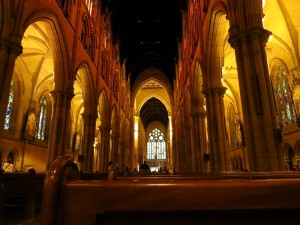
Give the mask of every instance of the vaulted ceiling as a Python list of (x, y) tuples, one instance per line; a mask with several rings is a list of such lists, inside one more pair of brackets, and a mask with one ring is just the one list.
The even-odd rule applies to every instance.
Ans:
[[(178, 45), (182, 38), (182, 16), (181, 11), (186, 8), (186, 0), (106, 0), (104, 6), (108, 8), (111, 14), (112, 32), (113, 40), (114, 44), (119, 44), (121, 62), (125, 64), (126, 72), (126, 76), (130, 79), (131, 89), (134, 83), (141, 72), (150, 67), (155, 67), (163, 72), (168, 78), (172, 85), (176, 74), (176, 65), (178, 58)], [(145, 127), (152, 121), (161, 121), (166, 127), (168, 123), (168, 114), (165, 105), (155, 98), (150, 98), (141, 109), (140, 116)]]
[(175, 65), (178, 59), (178, 42), (180, 42), (182, 37), (182, 24), (181, 11), (185, 6), (185, 0), (106, 0), (106, 6), (108, 6), (111, 15), (113, 42), (119, 44), (120, 48), (120, 54), (121, 62), (125, 64), (127, 77), (129, 76), (132, 85), (140, 72), (149, 67), (153, 66), (163, 71), (169, 77), (171, 85), (175, 76)]

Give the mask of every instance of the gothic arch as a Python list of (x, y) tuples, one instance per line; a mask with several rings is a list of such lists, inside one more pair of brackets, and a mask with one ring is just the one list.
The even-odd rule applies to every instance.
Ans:
[(294, 146), (294, 149), (296, 157), (299, 157), (300, 159), (300, 140), (297, 140), (297, 141)]
[(292, 147), (287, 143), (285, 143), (283, 147), (283, 151), (285, 164), (287, 169), (289, 170), (293, 170), (293, 168), (296, 164), (296, 156), (295, 158), (296, 154), (294, 153), (296, 153)]
[(110, 154), (109, 161), (113, 161), (114, 162), (119, 163), (118, 145), (119, 143), (119, 125), (118, 111), (116, 106), (114, 106), (111, 113), (111, 123), (110, 142)]
[(191, 104), (193, 108), (191, 108), (191, 112), (196, 113), (200, 111), (203, 111), (204, 101), (205, 101), (204, 96), (202, 93), (203, 87), (203, 75), (200, 63), (198, 60), (195, 64), (194, 73), (192, 77), (191, 86)]
[(205, 53), (204, 73), (205, 77), (204, 82), (205, 88), (214, 87), (222, 87), (221, 79), (222, 69), (224, 63), (223, 58), (224, 60), (224, 41), (226, 32), (223, 30), (226, 26), (226, 9), (223, 4), (217, 4), (216, 7), (211, 9), (211, 13), (206, 16), (210, 16), (210, 23), (208, 24), (208, 28), (206, 40)]
[(82, 93), (81, 93), (83, 101), (84, 101), (84, 113), (89, 114), (94, 113), (96, 110), (96, 106), (95, 108), (97, 102), (95, 98), (96, 94), (96, 91), (95, 82), (91, 73), (89, 66), (86, 62), (84, 62), (79, 65), (76, 75), (76, 79), (80, 85), (82, 89)]
[(119, 128), (118, 130), (120, 123), (119, 125), (118, 111), (116, 106), (114, 106), (112, 110), (111, 117), (111, 127), (112, 135), (119, 135)]
[(99, 97), (98, 104), (98, 112), (100, 120), (101, 125), (99, 126), (106, 129), (108, 129), (110, 128), (110, 123), (109, 108), (107, 96), (106, 92), (103, 90), (102, 90)]
[(54, 73), (55, 91), (64, 91), (68, 93), (71, 88), (70, 86), (74, 82), (70, 82), (73, 76), (70, 72), (70, 59), (67, 48), (68, 49), (64, 31), (61, 27), (60, 22), (55, 15), (57, 13), (52, 11), (48, 10), (43, 12), (37, 11), (33, 12), (24, 22), (23, 26), (22, 35), (28, 27), (35, 22), (41, 21), (45, 25), (48, 32), (47, 37), (48, 38), (51, 51), (53, 58), (54, 69)]

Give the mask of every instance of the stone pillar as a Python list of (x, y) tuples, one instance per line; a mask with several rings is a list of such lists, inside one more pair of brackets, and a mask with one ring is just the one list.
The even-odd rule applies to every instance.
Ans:
[[(257, 5), (260, 1), (247, 2), (242, 0), (239, 5), (242, 8), (238, 10), (243, 15), (248, 23), (231, 23), (229, 43), (235, 50), (237, 65), (241, 100), (243, 112), (244, 130), (245, 143), (248, 151), (249, 166), (249, 170), (256, 170), (271, 171), (282, 170), (284, 166), (283, 156), (282, 152), (280, 139), (278, 137), (278, 125), (270, 80), (265, 47), (267, 41), (270, 34), (271, 33), (263, 28), (262, 23), (261, 6)], [(247, 8), (243, 6), (249, 4)]]
[(101, 139), (100, 147), (100, 151), (98, 163), (99, 163), (99, 168), (100, 172), (106, 172), (108, 171), (109, 155), (109, 143), (110, 129), (102, 127), (100, 127), (100, 134), (101, 136), (100, 141)]
[(0, 40), (0, 125), (3, 128), (5, 117), (9, 95), (10, 89), (10, 84), (12, 79), (15, 63), (16, 58), (22, 53), (22, 46), (19, 44), (8, 42), (9, 41)]
[(65, 155), (67, 147), (67, 144), (69, 140), (69, 134), (70, 110), (71, 101), (74, 95), (73, 93), (68, 92), (52, 91), (51, 94), (53, 98), (53, 107), (52, 118), (50, 126), (50, 136), (48, 148), (49, 152), (49, 157), (48, 162), (47, 169), (57, 157)]
[(171, 169), (173, 172), (174, 166), (174, 161), (173, 157), (174, 157), (173, 141), (174, 139), (173, 134), (173, 130), (172, 117), (170, 116), (168, 117), (169, 121), (168, 129), (167, 148), (167, 155), (168, 169)]
[(89, 115), (84, 113), (82, 114), (83, 124), (83, 133), (82, 148), (85, 160), (84, 160), (83, 164), (82, 169), (87, 172), (92, 172), (93, 170), (93, 165), (94, 149), (93, 147), (95, 135), (95, 130), (97, 114)]
[(206, 113), (203, 108), (203, 112), (200, 112), (192, 114), (193, 124), (194, 137), (195, 147), (196, 167), (196, 171), (201, 172), (206, 172), (206, 168), (204, 160), (204, 154), (208, 153), (207, 150), (207, 146), (206, 129), (206, 125), (205, 123)]
[(186, 143), (184, 148), (186, 157), (186, 161), (185, 163), (187, 172), (188, 171), (194, 171), (195, 163), (195, 156), (194, 152), (192, 148), (192, 140), (191, 136), (193, 135), (191, 126), (186, 126), (184, 127), (186, 135), (185, 136), (185, 141)]
[(112, 161), (115, 163), (113, 164), (119, 163), (118, 161), (119, 157), (118, 146), (119, 140), (119, 136), (117, 135), (112, 135), (111, 138), (111, 149), (112, 147), (111, 151), (112, 155), (111, 154), (112, 158), (109, 160)]
[(127, 166), (129, 165), (125, 162), (126, 156), (127, 158), (126, 149), (126, 144), (124, 136), (120, 138), (119, 139), (118, 150), (119, 154), (118, 159), (119, 168), (123, 170), (126, 166)]
[(210, 163), (210, 168), (212, 173), (219, 172), (228, 171), (228, 147), (226, 139), (226, 131), (225, 116), (224, 107), (223, 96), (225, 92), (225, 87), (213, 87), (202, 92), (206, 95), (207, 111), (208, 135), (209, 142), (208, 147), (209, 145)]

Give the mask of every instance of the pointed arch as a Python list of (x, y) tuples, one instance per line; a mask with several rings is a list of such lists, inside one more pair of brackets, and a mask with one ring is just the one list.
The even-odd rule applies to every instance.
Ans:
[(116, 106), (113, 106), (112, 112), (111, 115), (111, 125), (112, 135), (118, 135), (119, 133), (118, 126), (119, 128), (119, 122), (118, 111)]
[(81, 93), (84, 104), (84, 113), (90, 114), (96, 111), (97, 99), (95, 99), (96, 93), (95, 89), (96, 90), (94, 77), (91, 73), (90, 68), (87, 62), (84, 62), (80, 64), (76, 73), (76, 77), (75, 81), (77, 81), (81, 88)]
[(107, 129), (111, 128), (110, 127), (109, 105), (108, 104), (107, 94), (106, 94), (105, 90), (102, 90), (100, 93), (98, 103), (99, 101), (98, 108), (98, 112), (100, 120), (101, 127)]
[(68, 93), (71, 87), (72, 83), (71, 81), (73, 76), (70, 71), (70, 60), (66, 37), (64, 29), (61, 28), (61, 23), (56, 15), (56, 12), (50, 10), (46, 10), (42, 12), (38, 11), (33, 12), (25, 21), (23, 25), (23, 30), (21, 31), (22, 35), (28, 27), (35, 22), (39, 21), (44, 22), (46, 29), (44, 29), (48, 31), (47, 36), (53, 58), (54, 70), (54, 75), (55, 91), (64, 91)]
[(203, 85), (203, 75), (200, 63), (198, 60), (195, 64), (194, 71), (192, 78), (191, 87), (191, 103), (192, 107), (191, 111), (196, 113), (203, 110), (204, 101), (205, 101), (203, 93), (202, 95)]
[(296, 157), (299, 157), (300, 159), (300, 140), (297, 140), (294, 146), (295, 153)]
[(294, 153), (296, 153), (293, 148), (292, 148), (290, 144), (286, 143), (285, 143), (283, 147), (283, 151), (285, 164), (287, 170), (294, 170), (294, 169), (297, 164), (296, 159), (296, 154)]
[(207, 29), (208, 29), (206, 33), (209, 35), (205, 37), (204, 43), (207, 43), (205, 49), (204, 74), (207, 77), (204, 79), (204, 85), (206, 88), (213, 87), (222, 87), (221, 79), (222, 69), (224, 62), (224, 40), (227, 33), (224, 29), (226, 28), (227, 21), (226, 20), (227, 10), (225, 4), (218, 2), (214, 5), (213, 5), (208, 16), (210, 19), (210, 23)]

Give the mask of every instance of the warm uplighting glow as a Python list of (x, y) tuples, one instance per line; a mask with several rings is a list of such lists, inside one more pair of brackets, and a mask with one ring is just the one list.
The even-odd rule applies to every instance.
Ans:
[(87, 7), (90, 14), (91, 16), (92, 12), (93, 4), (93, 0), (85, 0), (85, 3)]
[(269, 37), (269, 41), (273, 39), (273, 35), (270, 35)]
[(139, 117), (135, 117), (134, 120), (135, 118), (134, 123), (134, 139), (137, 140), (138, 140), (138, 125)]

